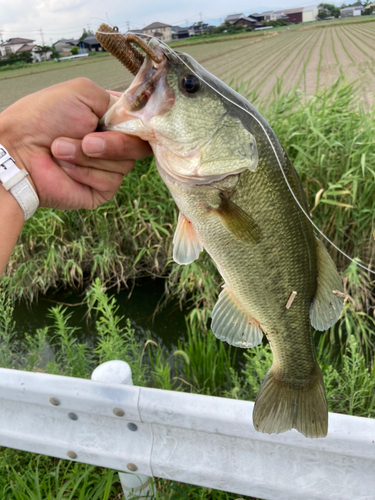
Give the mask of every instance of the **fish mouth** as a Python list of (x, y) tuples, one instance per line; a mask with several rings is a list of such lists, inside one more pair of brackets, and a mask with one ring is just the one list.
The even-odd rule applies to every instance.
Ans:
[[(114, 130), (141, 137), (144, 140), (151, 140), (155, 139), (151, 129), (148, 125), (152, 117), (164, 113), (173, 106), (175, 99), (174, 92), (166, 83), (166, 77), (169, 61), (160, 44), (154, 39), (148, 46), (141, 38), (133, 34), (121, 35), (116, 28), (112, 28), (103, 23), (98, 29), (97, 36), (102, 46), (118, 59), (135, 77), (131, 85), (120, 98), (107, 112), (100, 121), (101, 130)], [(145, 55), (138, 50), (135, 45), (141, 48)]]

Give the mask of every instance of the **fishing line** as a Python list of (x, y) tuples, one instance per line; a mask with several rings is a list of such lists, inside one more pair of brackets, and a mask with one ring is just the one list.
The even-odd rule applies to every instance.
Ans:
[[(170, 47), (167, 44), (155, 37), (141, 33), (131, 32), (133, 34), (155, 40), (177, 58), (196, 76), (206, 85), (223, 98), (235, 106), (249, 114), (260, 126), (265, 134), (273, 151), (286, 184), (294, 199), (297, 205), (312, 225), (321, 236), (341, 254), (357, 266), (370, 273), (375, 275), (375, 271), (372, 270), (363, 265), (348, 255), (332, 242), (319, 228), (313, 221), (310, 216), (305, 210), (299, 201), (291, 187), (285, 173), (278, 155), (269, 135), (268, 134), (264, 126), (258, 118), (247, 109), (235, 102), (215, 88), (193, 69)], [(243, 97), (237, 92), (231, 89), (234, 92), (242, 99)], [(113, 33), (115, 36), (121, 33)], [(110, 33), (102, 33), (107, 35)]]

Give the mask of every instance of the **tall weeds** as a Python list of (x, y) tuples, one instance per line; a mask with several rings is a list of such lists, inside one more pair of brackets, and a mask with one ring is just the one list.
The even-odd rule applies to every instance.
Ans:
[[(152, 157), (137, 163), (136, 168), (126, 177), (118, 194), (112, 201), (94, 211), (60, 212), (43, 208), (27, 222), (17, 247), (10, 261), (4, 279), (12, 289), (12, 297), (32, 299), (39, 293), (45, 293), (49, 288), (65, 286), (81, 288), (88, 285), (98, 276), (106, 285), (128, 286), (129, 281), (144, 276), (168, 277), (166, 296), (176, 295), (199, 308), (202, 319), (206, 319), (216, 299), (220, 279), (209, 258), (202, 253), (198, 261), (184, 267), (174, 265), (171, 258), (172, 239), (177, 212), (171, 197), (156, 171)], [(307, 194), (314, 222), (341, 250), (371, 266), (374, 256), (374, 226), (375, 198), (372, 193), (375, 177), (375, 152), (373, 146), (373, 132), (375, 128), (375, 108), (366, 111), (360, 106), (354, 106), (354, 84), (348, 85), (339, 80), (330, 88), (308, 99), (298, 91), (281, 94), (281, 81), (277, 85), (274, 98), (270, 103), (258, 102), (250, 83), (240, 83), (238, 90), (255, 103), (266, 117), (280, 139), (300, 175)], [(331, 246), (326, 246), (342, 272), (350, 263)]]

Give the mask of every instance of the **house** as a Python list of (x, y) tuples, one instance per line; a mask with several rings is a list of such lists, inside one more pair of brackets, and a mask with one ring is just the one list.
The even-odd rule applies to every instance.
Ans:
[(168, 42), (172, 41), (172, 26), (170, 25), (158, 22), (155, 22), (151, 24), (142, 29), (142, 33), (153, 36), (161, 40), (161, 41)]
[(75, 46), (78, 44), (78, 40), (74, 39), (61, 39), (54, 43), (53, 46), (58, 53), (63, 55), (67, 55), (70, 54), (70, 50)]
[(12, 38), (0, 44), (0, 48), (1, 58), (5, 58), (11, 53), (22, 52), (22, 48), (26, 46), (31, 47), (31, 48), (25, 50), (30, 50), (34, 45), (34, 40), (22, 38)]
[(241, 14), (237, 14), (229, 15), (227, 16), (224, 21), (225, 23), (228, 22), (231, 24), (232, 24), (236, 21), (242, 17), (245, 17), (244, 14), (240, 13)]
[(277, 19), (274, 11), (267, 11), (262, 13), (263, 19), (263, 20), (268, 22), (271, 21), (275, 21)]
[(208, 23), (204, 23), (201, 21), (197, 22), (195, 22), (192, 26), (188, 28), (189, 36), (201, 35), (205, 33), (209, 33), (215, 27), (207, 24)]
[(340, 17), (343, 18), (359, 16), (361, 16), (364, 9), (362, 6), (350, 6), (352, 7), (347, 7), (343, 9), (340, 10)]
[(31, 46), (31, 48), (26, 48), (22, 50), (31, 50), (31, 53), (33, 57), (33, 62), (38, 62), (51, 60), (52, 52), (53, 51), (49, 50), (42, 51), (40, 46)]
[(234, 26), (240, 25), (243, 26), (253, 28), (262, 26), (262, 22), (258, 21), (254, 18), (249, 16), (242, 16), (231, 24)]
[(250, 14), (249, 17), (252, 18), (256, 19), (259, 22), (261, 22), (266, 19), (264, 19), (264, 15), (265, 13), (260, 14), (256, 13), (254, 14)]
[(77, 46), (85, 51), (90, 52), (101, 52), (106, 50), (102, 48), (102, 47), (100, 43), (95, 36), (96, 35), (88, 35), (88, 36), (79, 42), (77, 40), (76, 46)]
[(186, 27), (172, 26), (171, 28), (172, 38), (175, 39), (181, 39), (188, 38), (189, 36), (188, 28)]
[[(263, 18), (261, 21), (251, 16), (246, 16), (243, 14), (234, 14), (226, 17), (225, 22), (229, 22), (232, 26), (241, 25), (247, 27), (252, 27), (252, 28), (260, 26), (262, 26), (262, 22)], [(257, 15), (261, 17), (263, 17), (258, 14)]]
[(275, 11), (276, 19), (282, 18), (277, 16), (283, 16), (287, 18), (291, 23), (295, 23), (308, 22), (315, 21), (318, 15), (318, 7), (314, 6), (304, 7), (292, 9), (286, 9), (279, 11)]

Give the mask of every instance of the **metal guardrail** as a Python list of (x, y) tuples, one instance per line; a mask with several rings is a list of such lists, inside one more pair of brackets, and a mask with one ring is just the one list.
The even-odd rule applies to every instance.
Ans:
[(329, 435), (323, 439), (307, 439), (295, 431), (277, 435), (260, 434), (254, 430), (252, 423), (253, 403), (249, 402), (126, 385), (131, 383), (131, 373), (127, 363), (112, 361), (102, 365), (95, 370), (91, 381), (39, 373), (0, 369), (0, 445), (27, 451), (134, 473), (136, 475), (120, 474), (126, 498), (131, 488), (136, 487), (144, 495), (150, 494), (149, 478), (154, 476), (270, 500), (318, 499), (327, 500), (375, 500), (375, 420), (329, 413)]

